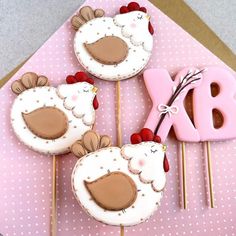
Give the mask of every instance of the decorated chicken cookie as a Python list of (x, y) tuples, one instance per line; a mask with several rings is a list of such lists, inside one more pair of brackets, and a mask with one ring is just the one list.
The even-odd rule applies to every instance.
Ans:
[(81, 141), (77, 141), (72, 145), (71, 150), (79, 159), (72, 173), (72, 186), (75, 197), (88, 214), (97, 220), (106, 224), (117, 226), (129, 226), (138, 224), (144, 221), (151, 216), (158, 207), (163, 194), (163, 190), (166, 183), (166, 173), (169, 169), (168, 161), (165, 155), (166, 147), (160, 143), (160, 138), (154, 135), (152, 131), (148, 129), (142, 129), (140, 133), (131, 136), (131, 144), (125, 145), (121, 148), (111, 146), (111, 139), (107, 136), (99, 136), (95, 131), (89, 131), (84, 134)]
[(74, 76), (67, 76), (67, 84), (60, 85), (56, 88), (49, 85), (48, 79), (44, 76), (39, 76), (33, 72), (29, 72), (24, 74), (21, 78), (12, 84), (12, 91), (19, 96), (14, 100), (11, 112), (11, 121), (13, 129), (19, 139), (27, 146), (36, 151), (47, 154), (62, 154), (70, 151), (70, 146), (87, 131), (91, 129), (95, 121), (95, 109), (98, 108), (98, 103), (96, 97), (97, 88), (92, 84), (94, 83), (92, 79), (87, 77), (85, 73), (81, 72), (77, 72)]
[(125, 6), (120, 7), (120, 13), (114, 17), (105, 17), (105, 12), (101, 9), (94, 10), (88, 6), (81, 8), (78, 14), (73, 17), (71, 21), (73, 28), (77, 31), (74, 40), (74, 51), (80, 63), (88, 72), (101, 79), (115, 81), (129, 78), (139, 73), (145, 66), (148, 62), (153, 48), (153, 35), (154, 31), (150, 22), (150, 18), (145, 7), (140, 7), (138, 3), (132, 2)]

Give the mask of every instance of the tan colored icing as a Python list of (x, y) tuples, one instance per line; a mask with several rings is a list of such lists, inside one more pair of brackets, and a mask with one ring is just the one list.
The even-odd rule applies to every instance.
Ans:
[(24, 74), (23, 74), (20, 80), (14, 81), (11, 86), (12, 91), (17, 95), (28, 89), (36, 87), (48, 86), (49, 84), (48, 78), (44, 76), (39, 76), (33, 72), (28, 72)]
[(44, 76), (39, 76), (37, 80), (37, 86), (36, 84), (37, 87), (48, 86), (49, 84), (48, 78)]
[(72, 17), (71, 21), (72, 27), (76, 30), (78, 30), (85, 22), (85, 20), (81, 17), (83, 16), (77, 15), (76, 15)]
[(16, 80), (18, 81), (14, 81), (11, 86), (11, 90), (16, 94), (18, 95), (24, 91), (25, 91), (25, 88), (20, 81)]
[(81, 140), (75, 142), (71, 147), (71, 151), (76, 157), (80, 158), (90, 152), (92, 152), (96, 151), (101, 148), (103, 148), (111, 146), (111, 139), (109, 136), (105, 135), (101, 135), (101, 136), (97, 133), (95, 131), (89, 130), (83, 136)]
[(89, 131), (87, 132), (83, 135), (83, 139), (82, 140), (84, 148), (88, 150), (89, 152), (93, 152), (99, 149), (100, 139), (99, 133), (98, 135), (97, 133), (92, 131)]
[(36, 87), (38, 77), (36, 73), (32, 72), (28, 72), (24, 74), (21, 78), (21, 82), (24, 86), (27, 89)]
[(117, 64), (123, 61), (127, 57), (128, 53), (128, 47), (125, 41), (118, 37), (114, 36), (106, 36), (102, 38), (93, 43), (89, 44), (84, 44), (85, 47), (88, 52), (94, 59), (103, 64), (112, 65)]
[(103, 9), (96, 9), (94, 12), (94, 14), (96, 18), (101, 17), (105, 15), (105, 13)]
[(101, 17), (104, 16), (105, 12), (101, 9), (97, 9), (93, 10), (90, 6), (85, 6), (81, 8), (79, 13), (76, 15), (72, 17), (71, 21), (72, 27), (76, 30), (78, 30), (82, 25), (91, 20), (95, 18)]
[(85, 6), (80, 9), (80, 14), (83, 18), (87, 22), (90, 20), (95, 18), (94, 12), (92, 8), (89, 6)]
[(105, 135), (101, 137), (100, 142), (100, 148), (103, 148), (111, 146), (111, 138), (109, 136)]
[(85, 185), (91, 196), (94, 201), (101, 207), (106, 210), (117, 211), (123, 210), (131, 206), (135, 201), (137, 197), (137, 189), (135, 184), (133, 180), (127, 175), (121, 172), (115, 172), (109, 173), (103, 176), (92, 182), (84, 181)]
[(87, 154), (87, 151), (83, 146), (81, 141), (78, 141), (74, 143), (71, 148), (71, 152), (77, 156), (79, 158)]
[(56, 139), (60, 137), (65, 134), (68, 128), (68, 123), (67, 116), (62, 111), (57, 108), (53, 107), (43, 107), (38, 109), (37, 109), (29, 113), (22, 113), (22, 116), (27, 126), (30, 130), (32, 133), (41, 138), (46, 139)]

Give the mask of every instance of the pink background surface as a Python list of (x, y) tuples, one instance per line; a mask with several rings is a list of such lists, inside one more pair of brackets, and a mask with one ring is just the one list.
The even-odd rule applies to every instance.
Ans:
[[(64, 82), (66, 75), (75, 73), (80, 68), (73, 51), (73, 41), (74, 33), (68, 20), (31, 58), (0, 91), (0, 102), (1, 106), (0, 128), (1, 132), (0, 141), (0, 187), (1, 191), (0, 200), (0, 231), (4, 236), (25, 235), (49, 235), (50, 224), (52, 158), (31, 151), (17, 140), (10, 125), (10, 109), (15, 96), (10, 89), (10, 83), (27, 71), (34, 71), (39, 74), (44, 74), (50, 79), (53, 86)], [(140, 235), (154, 236), (158, 235), (236, 235), (236, 177), (235, 173), (236, 159), (236, 140), (212, 143), (212, 154), (214, 186), (216, 205), (215, 209), (209, 209), (205, 163), (206, 157), (204, 151), (203, 144), (186, 144), (187, 168), (188, 210), (182, 210), (180, 206), (180, 193), (179, 143), (173, 139), (168, 139), (168, 156), (171, 168), (168, 174), (168, 180), (161, 207), (147, 222), (134, 227), (126, 228), (125, 235), (135, 236)], [(153, 55), (147, 68), (164, 67), (173, 75), (180, 69), (187, 66), (199, 66), (216, 65), (225, 66), (223, 63), (165, 15), (147, 1), (140, 1), (141, 5), (147, 7), (152, 19), (152, 24), (156, 30)], [(102, 225), (86, 215), (76, 201), (71, 191), (70, 176), (77, 159), (72, 155), (66, 155), (58, 158), (58, 200), (58, 236), (81, 235), (88, 236), (105, 235), (110, 236), (119, 235), (119, 228)], [(122, 127), (124, 144), (129, 142), (129, 137), (132, 132), (137, 131), (143, 126), (151, 108), (151, 102), (141, 77), (121, 82), (122, 104)], [(97, 112), (97, 120), (96, 127), (99, 132), (112, 135), (115, 143), (115, 83), (96, 80), (96, 84), (100, 88), (98, 98), (101, 106)], [(104, 0), (100, 1), (89, 0), (86, 4), (105, 9), (107, 15), (113, 16), (120, 7), (128, 2), (121, 0)]]

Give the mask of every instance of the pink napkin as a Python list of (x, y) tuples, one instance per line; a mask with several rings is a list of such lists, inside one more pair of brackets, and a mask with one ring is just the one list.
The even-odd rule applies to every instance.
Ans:
[[(75, 33), (70, 26), (70, 19), (68, 19), (27, 62), (0, 91), (1, 114), (0, 119), (0, 190), (0, 232), (5, 236), (26, 236), (49, 235), (50, 223), (52, 157), (41, 155), (30, 150), (18, 141), (13, 132), (10, 123), (10, 109), (15, 96), (10, 89), (10, 84), (25, 72), (30, 71), (45, 75), (50, 79), (52, 85), (57, 85), (65, 82), (65, 77), (69, 74), (73, 74), (81, 68), (73, 52), (73, 38)], [(135, 227), (125, 228), (125, 235), (129, 236), (192, 235), (236, 235), (236, 176), (235, 172), (236, 160), (236, 140), (212, 143), (212, 154), (214, 187), (216, 203), (215, 209), (209, 209), (206, 190), (207, 185), (205, 161), (206, 157), (202, 143), (186, 144), (187, 167), (188, 209), (183, 211), (179, 205), (180, 200), (179, 149), (180, 143), (173, 139), (168, 139), (168, 156), (171, 168), (168, 174), (168, 180), (161, 207), (148, 221)], [(187, 66), (198, 66), (217, 65), (227, 67), (224, 63), (210, 52), (148, 1), (142, 0), (139, 5), (145, 6), (152, 17), (152, 23), (155, 30), (155, 38), (153, 54), (147, 68), (165, 67), (173, 75), (180, 69)], [(119, 235), (119, 228), (103, 225), (87, 216), (76, 201), (71, 190), (70, 178), (73, 167), (77, 160), (73, 155), (66, 155), (58, 158), (58, 197), (57, 201), (58, 209), (58, 236), (78, 235), (90, 236), (103, 235), (110, 236)], [(143, 126), (151, 107), (151, 101), (144, 85), (143, 78), (139, 77), (121, 82), (122, 104), (122, 120), (123, 142), (128, 144), (130, 134), (139, 130)], [(96, 80), (99, 91), (98, 97), (100, 104), (97, 116), (96, 128), (100, 133), (112, 135), (115, 144), (115, 83)], [(128, 3), (122, 0), (88, 0), (85, 4), (105, 9), (106, 15), (114, 16), (118, 11), (120, 6)]]

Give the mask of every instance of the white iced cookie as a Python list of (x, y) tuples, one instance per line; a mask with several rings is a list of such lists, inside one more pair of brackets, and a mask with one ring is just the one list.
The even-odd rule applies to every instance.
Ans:
[[(96, 101), (96, 88), (91, 84), (83, 80), (83, 82), (79, 82), (78, 74), (84, 73), (80, 72), (76, 74), (78, 79), (76, 81), (76, 76), (70, 76), (68, 82), (72, 83), (73, 77), (76, 83), (70, 84), (64, 84), (57, 87), (57, 88), (49, 86), (47, 77), (39, 76), (34, 73), (30, 72), (23, 75), (20, 80), (13, 82), (11, 90), (19, 96), (14, 100), (11, 111), (11, 123), (14, 131), (19, 139), (27, 146), (36, 151), (46, 154), (60, 154), (70, 152), (70, 146), (77, 140), (87, 131), (91, 129), (95, 121), (94, 98)], [(90, 78), (88, 82), (92, 82)]]
[(88, 131), (84, 135), (81, 141), (77, 142), (72, 146), (71, 150), (79, 159), (74, 168), (72, 175), (72, 186), (74, 194), (79, 203), (90, 216), (103, 223), (116, 226), (131, 226), (143, 222), (153, 214), (160, 204), (166, 182), (166, 173), (169, 169), (167, 160), (165, 156), (165, 145), (152, 141), (142, 141), (137, 144), (129, 144), (125, 145), (121, 148), (115, 147), (108, 147), (112, 144), (107, 136), (100, 136), (96, 133), (92, 131)]
[(135, 6), (129, 4), (125, 11), (123, 6), (120, 10), (120, 14), (113, 17), (104, 17), (104, 11), (100, 9), (93, 10), (92, 8), (88, 6), (81, 8), (80, 12), (72, 18), (72, 25), (77, 31), (74, 40), (74, 47), (75, 53), (80, 63), (88, 72), (101, 79), (115, 81), (129, 78), (139, 73), (147, 64), (151, 55), (153, 46), (153, 29), (149, 21), (149, 17), (146, 13), (146, 9), (140, 7), (137, 3), (133, 3)]

